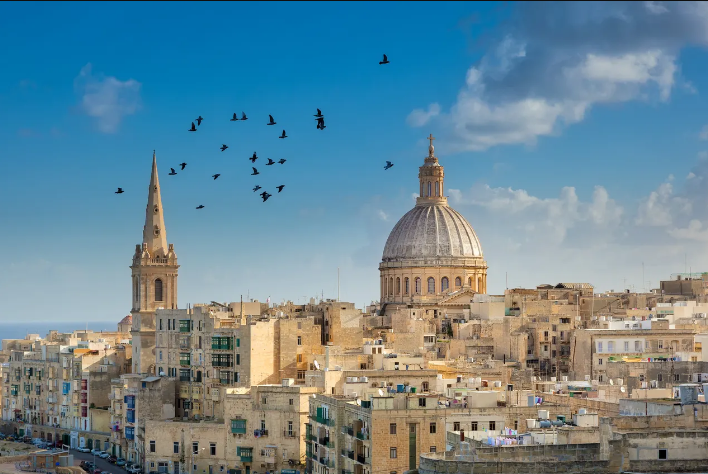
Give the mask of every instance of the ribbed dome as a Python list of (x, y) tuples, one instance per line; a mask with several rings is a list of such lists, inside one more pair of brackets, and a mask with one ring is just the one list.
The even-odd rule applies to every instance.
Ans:
[(385, 246), (382, 259), (384, 262), (398, 259), (435, 258), (439, 257), (446, 258), (455, 257), (466, 258), (483, 257), (481, 245), (472, 227), (461, 214), (445, 204), (438, 205), (423, 205), (414, 207), (400, 219), (391, 232)]

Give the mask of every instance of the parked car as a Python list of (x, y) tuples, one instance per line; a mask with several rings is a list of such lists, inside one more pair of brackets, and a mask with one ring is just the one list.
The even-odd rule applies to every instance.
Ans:
[(100, 451), (98, 454), (99, 457), (103, 459), (107, 459), (110, 455), (110, 454), (104, 451)]
[(126, 460), (122, 458), (117, 458), (117, 459), (115, 462), (116, 465), (119, 466), (126, 466)]
[(117, 459), (115, 456), (109, 455), (106, 459), (107, 462), (114, 464), (116, 463)]
[(137, 474), (141, 472), (141, 467), (137, 465), (132, 465), (127, 468), (127, 471), (132, 474)]
[(93, 449), (89, 452), (94, 455), (100, 455), (101, 452), (103, 452), (99, 449)]
[(77, 451), (84, 453), (88, 453), (92, 452), (87, 448), (85, 447), (80, 447), (76, 449), (78, 450)]

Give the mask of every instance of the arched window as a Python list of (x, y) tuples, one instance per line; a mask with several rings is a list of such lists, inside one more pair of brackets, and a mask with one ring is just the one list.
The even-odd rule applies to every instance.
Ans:
[(416, 277), (415, 280), (415, 293), (417, 294), (421, 294), (422, 290), (421, 285), (421, 279), (418, 277)]
[(427, 281), (428, 285), (428, 294), (435, 294), (435, 280), (433, 277), (429, 277)]
[(462, 285), (462, 281), (460, 277), (456, 277), (455, 282), (455, 287), (461, 287)]
[(478, 277), (478, 283), (477, 290), (479, 293), (483, 293), (482, 280), (482, 276)]
[(447, 277), (443, 277), (441, 281), (441, 292), (448, 290), (449, 286), (449, 280)]
[(439, 191), (439, 183), (440, 182), (436, 181), (435, 186), (435, 195), (438, 196), (440, 195)]
[(396, 294), (397, 296), (401, 294), (401, 282), (400, 277), (397, 277), (396, 280)]
[(430, 182), (428, 182), (428, 191), (427, 195), (428, 197), (432, 196), (432, 183)]
[(155, 282), (155, 301), (163, 301), (163, 283), (161, 279), (156, 279)]
[(389, 295), (392, 296), (394, 295), (394, 282), (393, 277), (390, 277), (389, 282)]
[(468, 281), (468, 285), (471, 289), (472, 287), (472, 277), (469, 277)]
[(407, 276), (404, 280), (404, 293), (405, 295), (409, 295), (410, 288), (409, 287), (409, 279)]

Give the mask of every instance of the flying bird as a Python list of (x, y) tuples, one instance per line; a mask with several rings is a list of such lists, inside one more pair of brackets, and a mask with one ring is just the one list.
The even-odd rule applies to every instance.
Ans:
[(277, 188), (279, 193), (280, 193), (285, 186), (286, 185), (280, 185), (275, 188)]
[(277, 162), (282, 165), (283, 164), (286, 162), (286, 159), (281, 159)]
[(385, 164), (384, 170), (391, 169), (389, 168), (393, 167), (393, 163), (389, 162), (391, 161), (386, 161), (386, 166)]
[(272, 196), (268, 193), (264, 191), (264, 192), (260, 194), (263, 199), (263, 202), (267, 201), (268, 198)]
[(175, 168), (170, 168), (171, 172), (170, 171), (169, 175), (175, 175), (177, 174), (175, 170), (173, 169)]
[(255, 151), (253, 156), (248, 159), (251, 160), (252, 163), (256, 163), (255, 162), (258, 158), (255, 153)]
[(388, 64), (389, 62), (385, 53), (383, 56), (383, 61), (380, 61), (379, 63), (380, 65), (384, 64)]
[(124, 193), (123, 189), (119, 187), (115, 193), (118, 194)]
[(195, 208), (197, 209), (203, 209), (204, 207), (204, 205), (200, 205)]
[(212, 175), (213, 179), (215, 180), (221, 175), (219, 174), (214, 174), (216, 175)]
[(234, 113), (233, 116), (233, 118), (229, 120), (232, 121), (237, 121), (239, 120), (237, 116), (237, 113)]
[(195, 122), (192, 122), (191, 129), (187, 130), (191, 132), (197, 131), (196, 127), (194, 123)]
[(274, 161), (270, 158), (268, 158), (268, 163), (267, 161), (266, 165), (272, 165), (276, 163), (275, 161)]
[(317, 114), (313, 116), (318, 117), (323, 117), (323, 116), (320, 109), (317, 109)]
[(317, 129), (324, 130), (322, 129), (326, 128), (323, 117), (321, 117), (317, 119)]
[(220, 148), (222, 152), (226, 150), (228, 147), (227, 145), (223, 144), (221, 148)]
[(261, 186), (257, 185), (253, 188), (253, 192), (255, 192), (259, 190), (260, 188), (261, 190)]
[(195, 120), (197, 121), (197, 125), (200, 126), (203, 119), (200, 114), (200, 116)]
[(283, 130), (282, 135), (279, 137), (277, 138), (287, 138), (287, 136), (285, 130)]
[(187, 163), (181, 163), (180, 166), (181, 166), (181, 170), (184, 170), (187, 165)]
[(244, 121), (242, 120), (246, 120), (248, 119), (245, 113), (246, 112), (242, 112), (242, 116), (241, 120)]
[(266, 125), (274, 125), (277, 123), (274, 120), (272, 115), (269, 115), (270, 122)]
[(254, 167), (252, 167), (253, 171), (253, 172), (254, 173), (250, 174), (254, 176), (259, 174), (258, 170)]

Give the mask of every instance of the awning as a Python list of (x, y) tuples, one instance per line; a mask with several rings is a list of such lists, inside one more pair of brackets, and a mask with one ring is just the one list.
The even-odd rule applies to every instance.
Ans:
[(159, 380), (160, 380), (161, 377), (155, 376), (151, 376), (153, 377), (148, 377), (144, 379), (140, 380), (143, 382), (153, 382)]

